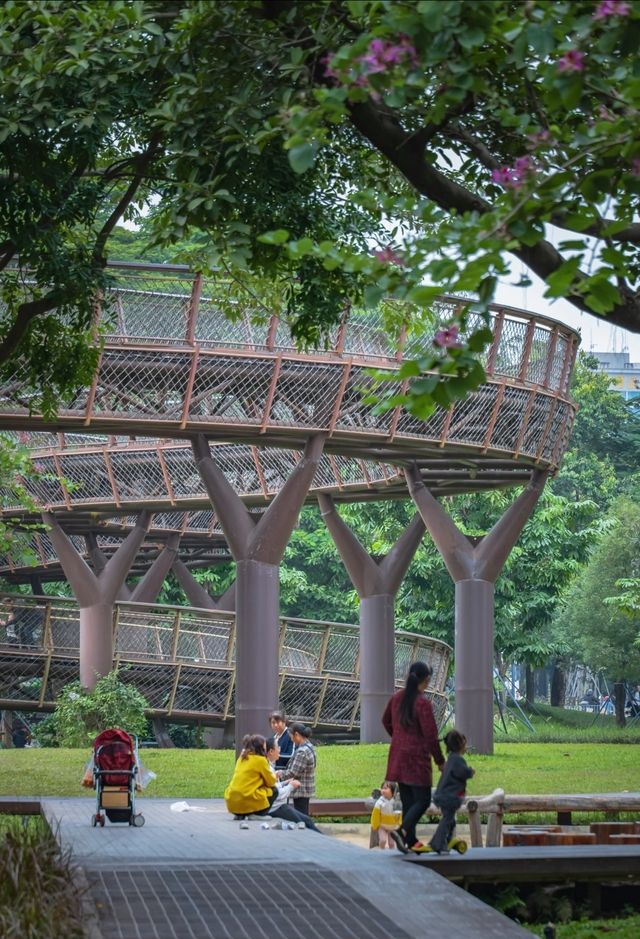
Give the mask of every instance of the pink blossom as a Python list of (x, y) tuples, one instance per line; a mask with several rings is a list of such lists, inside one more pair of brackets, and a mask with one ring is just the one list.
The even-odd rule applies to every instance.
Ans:
[(400, 266), (404, 266), (404, 260), (402, 256), (396, 252), (392, 246), (388, 246), (384, 248), (377, 250), (373, 253), (374, 258), (381, 263), (391, 263)]
[(614, 121), (615, 117), (609, 109), (604, 106), (605, 105), (599, 104), (597, 111), (599, 120), (608, 121)]
[(631, 174), (635, 177), (640, 177), (640, 157), (635, 157), (632, 162)]
[(365, 73), (370, 74), (384, 72), (389, 68), (400, 64), (408, 58), (413, 66), (418, 66), (418, 58), (415, 48), (407, 36), (400, 36), (395, 43), (387, 40), (375, 39), (371, 41), (365, 55), (358, 60), (365, 68)]
[(19, 431), (17, 434), (18, 440), (20, 443), (25, 444), (29, 442), (29, 437), (28, 433), (23, 431)]
[(584, 61), (585, 55), (582, 51), (575, 49), (570, 49), (557, 61), (557, 70), (562, 73), (580, 72), (584, 70)]
[(594, 19), (599, 20), (617, 16), (623, 17), (628, 16), (631, 11), (631, 5), (623, 0), (603, 0), (599, 4), (594, 14)]
[(38, 474), (42, 474), (46, 472), (45, 465), (39, 462), (35, 462), (32, 464), (34, 472)]
[(460, 346), (458, 342), (459, 330), (458, 326), (454, 325), (445, 328), (436, 332), (433, 340), (433, 344), (438, 347), (446, 349)]
[(325, 65), (324, 77), (332, 79), (338, 79), (338, 75), (331, 64), (332, 59), (334, 54), (329, 53), (320, 59), (321, 64)]
[(551, 134), (548, 129), (544, 128), (542, 130), (528, 135), (529, 144), (532, 149), (549, 143), (553, 140)]
[(528, 176), (532, 175), (535, 171), (535, 166), (531, 157), (527, 155), (517, 158), (512, 167), (505, 166), (492, 170), (492, 181), (508, 189), (516, 190), (521, 188)]

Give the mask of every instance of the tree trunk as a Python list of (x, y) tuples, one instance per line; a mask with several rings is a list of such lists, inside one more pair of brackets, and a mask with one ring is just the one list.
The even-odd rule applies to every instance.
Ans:
[(552, 706), (564, 708), (565, 704), (566, 684), (566, 674), (563, 666), (556, 661), (554, 668), (551, 684), (551, 693), (550, 702)]
[(531, 665), (526, 664), (525, 669), (525, 685), (526, 691), (525, 696), (527, 704), (532, 705), (534, 704), (535, 697), (534, 684), (534, 671)]
[(615, 708), (616, 724), (620, 727), (626, 727), (625, 707), (626, 691), (624, 682), (615, 682), (613, 692), (615, 700)]

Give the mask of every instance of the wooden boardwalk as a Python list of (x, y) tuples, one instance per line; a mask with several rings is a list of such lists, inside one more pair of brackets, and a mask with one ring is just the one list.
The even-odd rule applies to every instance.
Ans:
[[(94, 830), (89, 823), (93, 805), (87, 798), (41, 799), (42, 810), (64, 847), (71, 849), (89, 884), (89, 901), (94, 911), (94, 939), (310, 939), (403, 939), (428, 933), (455, 939), (477, 934), (485, 939), (517, 939), (531, 935), (424, 864), (410, 862), (396, 852), (371, 851), (305, 830), (263, 830), (260, 821), (251, 821), (246, 831), (230, 818), (221, 800), (190, 800), (191, 812), (177, 813), (171, 810), (172, 800), (142, 799), (138, 804), (147, 819), (144, 828), (116, 825)], [(488, 852), (470, 850), (466, 857)], [(464, 860), (451, 857), (451, 865)]]
[(470, 850), (463, 857), (428, 855), (406, 857), (410, 863), (434, 871), (451, 880), (477, 883), (488, 882), (501, 883), (578, 881), (603, 883), (609, 881), (640, 883), (640, 845), (622, 845), (595, 844), (589, 845), (496, 847)]

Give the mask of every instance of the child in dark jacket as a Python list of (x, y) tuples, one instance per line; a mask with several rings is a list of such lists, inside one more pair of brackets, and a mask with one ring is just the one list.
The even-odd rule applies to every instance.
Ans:
[(436, 790), (433, 797), (433, 801), (441, 810), (442, 816), (435, 833), (429, 845), (432, 851), (439, 853), (447, 853), (449, 844), (455, 833), (456, 819), (456, 812), (460, 808), (466, 789), (466, 781), (473, 776), (475, 772), (466, 762), (463, 757), (466, 750), (466, 737), (455, 729), (445, 734), (444, 741), (448, 756)]

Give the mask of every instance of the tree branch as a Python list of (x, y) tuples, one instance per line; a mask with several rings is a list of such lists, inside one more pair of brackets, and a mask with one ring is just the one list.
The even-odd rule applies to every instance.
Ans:
[[(482, 215), (491, 211), (493, 206), (489, 202), (450, 179), (424, 159), (424, 148), (419, 139), (404, 130), (392, 111), (378, 109), (371, 101), (351, 105), (349, 109), (352, 123), (373, 145), (395, 165), (416, 190), (445, 210), (460, 212), (476, 212)], [(640, 332), (640, 307), (636, 294), (627, 293), (622, 302), (607, 314), (599, 314), (590, 309), (581, 295), (572, 293), (566, 297), (574, 306), (596, 317), (635, 332)], [(532, 246), (525, 246), (509, 251), (545, 281), (564, 262), (564, 258), (549, 241), (543, 240)]]
[(31, 325), (32, 320), (46, 312), (55, 308), (60, 302), (60, 296), (59, 291), (52, 291), (44, 297), (20, 305), (15, 319), (9, 331), (0, 344), (0, 364), (6, 362), (12, 355)]
[(109, 236), (133, 199), (144, 178), (146, 170), (158, 152), (162, 136), (158, 131), (151, 138), (148, 148), (136, 159), (136, 170), (128, 187), (97, 236), (93, 252), (94, 259), (103, 267), (106, 262), (104, 255), (104, 248)]

